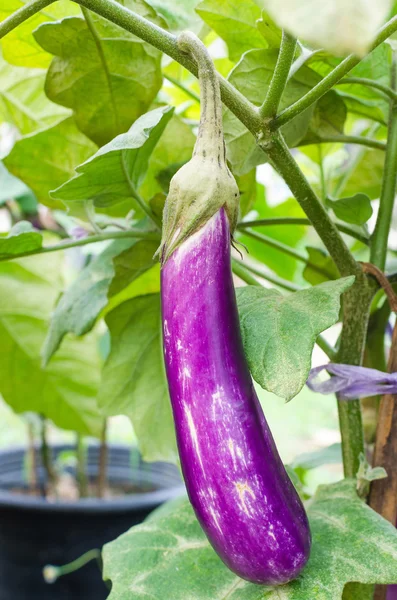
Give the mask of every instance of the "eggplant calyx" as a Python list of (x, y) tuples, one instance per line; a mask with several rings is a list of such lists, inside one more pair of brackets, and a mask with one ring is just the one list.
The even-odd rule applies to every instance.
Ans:
[(216, 69), (206, 47), (192, 32), (183, 32), (178, 39), (178, 45), (182, 51), (190, 54), (197, 64), (200, 87), (201, 114), (199, 128), (192, 159), (181, 168), (172, 178), (163, 216), (163, 234), (160, 249), (161, 262), (164, 264), (176, 248), (186, 239), (204, 226), (211, 217), (224, 207), (229, 220), (230, 228), (232, 235), (238, 222), (239, 192), (237, 184), (227, 165), (222, 120), (222, 105)]

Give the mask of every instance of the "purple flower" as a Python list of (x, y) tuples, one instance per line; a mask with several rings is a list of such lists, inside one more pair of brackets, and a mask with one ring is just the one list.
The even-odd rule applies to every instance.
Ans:
[[(312, 390), (324, 394), (339, 393), (341, 399), (352, 399), (377, 395), (397, 393), (397, 372), (391, 374), (368, 368), (343, 364), (330, 363), (313, 369), (312, 368), (307, 381), (307, 385)], [(334, 375), (329, 380), (323, 381), (318, 380), (318, 375), (325, 369), (329, 374)]]
[(80, 226), (76, 226), (71, 229), (70, 234), (72, 238), (77, 240), (82, 239), (88, 236), (88, 231), (82, 227)]

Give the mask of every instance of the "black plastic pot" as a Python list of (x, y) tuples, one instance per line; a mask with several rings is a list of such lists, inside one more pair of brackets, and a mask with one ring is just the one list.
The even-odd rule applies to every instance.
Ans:
[[(113, 484), (132, 484), (152, 490), (111, 499), (86, 498), (71, 502), (60, 501), (52, 503), (40, 497), (17, 494), (14, 490), (25, 486), (24, 471), (25, 453), (23, 449), (0, 451), (0, 600), (101, 600), (107, 598), (109, 589), (102, 580), (100, 569), (96, 561), (92, 561), (79, 570), (64, 576), (51, 585), (43, 580), (42, 569), (47, 564), (62, 565), (72, 561), (93, 548), (99, 548), (144, 519), (152, 510), (166, 501), (183, 493), (184, 487), (176, 467), (166, 463), (144, 463), (140, 458), (138, 450), (123, 446), (109, 446), (108, 479)], [(88, 449), (87, 470), (90, 478), (96, 478), (98, 461), (98, 446), (93, 446)], [(53, 448), (54, 457), (73, 447), (64, 445)], [(39, 465), (38, 474), (41, 482), (45, 482), (45, 473), (38, 458)]]

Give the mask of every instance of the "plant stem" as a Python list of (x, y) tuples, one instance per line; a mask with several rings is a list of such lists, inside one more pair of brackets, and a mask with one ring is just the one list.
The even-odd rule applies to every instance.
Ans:
[[(370, 307), (375, 289), (375, 284), (367, 279), (361, 268), (357, 265), (355, 284), (343, 295), (343, 324), (337, 361), (341, 363), (359, 366), (362, 362), (365, 344)], [(360, 402), (358, 399), (346, 401), (338, 399), (338, 408), (340, 428), (342, 440), (342, 451), (345, 477), (355, 477), (359, 467), (359, 455), (364, 452), (364, 437)]]
[(327, 356), (331, 362), (335, 361), (337, 357), (337, 352), (328, 342), (323, 336), (319, 335), (316, 340), (316, 343), (319, 347)]
[(133, 238), (160, 241), (160, 236), (156, 233), (146, 232), (130, 229), (125, 231), (115, 231), (89, 236), (88, 237), (76, 240), (67, 240), (55, 245), (43, 247), (39, 249), (27, 252), (15, 253), (17, 254), (0, 256), (0, 262), (13, 259), (39, 254), (58, 251), (104, 241), (115, 239)]
[(41, 417), (42, 422), (41, 433), (41, 451), (42, 463), (46, 473), (47, 477), (47, 494), (50, 487), (56, 495), (56, 474), (53, 466), (52, 459), (51, 449), (48, 444), (47, 437), (47, 423), (45, 417)]
[(286, 183), (315, 228), (317, 232), (337, 266), (342, 276), (355, 274), (357, 269), (357, 264), (345, 243), (339, 233), (337, 228), (331, 219), (294, 159), (280, 134), (274, 134), (271, 142), (264, 148), (275, 167)]
[[(244, 270), (268, 281), (286, 290), (293, 292), (300, 290), (301, 288), (290, 282), (274, 275), (270, 274), (263, 270), (246, 262), (234, 258), (232, 261), (233, 271), (235, 266), (240, 267)], [(255, 285), (259, 284), (255, 278)]]
[(232, 269), (233, 273), (243, 281), (249, 285), (252, 285), (261, 287), (260, 282), (247, 270), (245, 265), (243, 262), (233, 258), (232, 261)]
[[(397, 177), (397, 101), (391, 101), (390, 103), (387, 146), (385, 158), (379, 209), (376, 224), (373, 235), (371, 239), (371, 246), (370, 261), (381, 270), (384, 271), (386, 263), (387, 247), (393, 209), (396, 191)], [(395, 91), (397, 83), (397, 67), (395, 55), (393, 58), (391, 80), (391, 87)]]
[(294, 57), (297, 40), (283, 30), (280, 49), (272, 78), (269, 85), (265, 100), (259, 110), (259, 114), (263, 119), (267, 119), (276, 116), (283, 93), (287, 83), (288, 77)]
[(377, 81), (368, 78), (352, 77), (346, 77), (339, 82), (338, 85), (353, 84), (359, 84), (363, 85), (367, 87), (371, 87), (382, 92), (384, 94), (389, 98), (393, 100), (397, 100), (397, 94), (392, 88), (377, 82)]
[(74, 572), (78, 570), (84, 566), (92, 560), (96, 559), (100, 564), (101, 560), (101, 549), (92, 549), (71, 562), (61, 566), (50, 565), (46, 565), (43, 570), (43, 574), (44, 578), (47, 583), (54, 583), (60, 577)]
[(177, 79), (167, 74), (163, 73), (163, 77), (173, 84), (174, 86), (179, 88), (180, 89), (187, 95), (197, 102), (199, 103), (200, 102), (200, 98), (198, 94), (197, 94), (191, 90)]
[[(274, 127), (278, 128), (285, 124), (309, 107), (320, 98), (342, 79), (343, 77), (359, 63), (361, 59), (353, 55), (349, 55), (313, 88), (301, 98), (283, 111), (280, 114), (275, 120)], [(381, 28), (373, 44), (371, 49), (375, 48), (388, 38), (397, 28), (397, 17), (395, 16)]]
[(35, 428), (32, 422), (27, 422), (28, 442), (28, 483), (31, 490), (35, 492), (37, 489), (38, 484), (37, 469), (37, 460), (35, 444)]
[(255, 240), (265, 244), (290, 256), (296, 260), (307, 264), (309, 260), (306, 255), (277, 240), (270, 237), (264, 234), (253, 231), (247, 228), (248, 229), (244, 229), (244, 234)]
[(24, 5), (1, 22), (0, 23), (0, 39), (3, 37), (22, 23), (27, 20), (41, 10), (52, 4), (56, 0), (33, 0), (25, 4)]
[(84, 203), (84, 207), (86, 216), (93, 230), (96, 234), (102, 234), (102, 230), (101, 229), (97, 224), (95, 219), (96, 215), (94, 205), (92, 200), (85, 200)]
[(80, 499), (88, 496), (88, 480), (86, 470), (86, 451), (84, 443), (84, 439), (81, 434), (77, 434), (76, 439), (76, 450), (77, 460), (76, 477), (79, 490)]
[(348, 135), (329, 135), (327, 136), (322, 136), (316, 137), (315, 141), (303, 141), (298, 144), (298, 146), (302, 146), (325, 143), (330, 143), (353, 144), (362, 145), (371, 148), (382, 150), (386, 150), (386, 144), (381, 141), (360, 136)]
[(299, 57), (295, 60), (291, 66), (290, 71), (288, 75), (288, 82), (297, 72), (311, 57), (320, 52), (319, 48), (315, 50), (310, 50), (306, 48), (298, 41), (298, 45), (300, 46), (301, 53)]
[[(277, 217), (273, 218), (261, 219), (240, 222), (237, 227), (238, 230), (245, 230), (246, 228), (266, 226), (291, 225), (292, 226), (300, 225), (311, 226), (312, 224), (309, 219), (305, 218), (285, 217)], [(367, 245), (369, 245), (369, 238), (345, 224), (339, 223), (335, 223), (338, 230), (354, 238)]]
[[(372, 312), (369, 319), (364, 357), (363, 366), (385, 372), (387, 371), (387, 367), (385, 341), (385, 333), (391, 310), (389, 302), (386, 300), (381, 307)], [(372, 445), (375, 441), (381, 395), (366, 397), (361, 398), (361, 402), (364, 432), (365, 442)]]
[(328, 278), (330, 274), (325, 270), (314, 263), (304, 254), (290, 247), (283, 243), (263, 234), (248, 229), (244, 229), (244, 234), (257, 241), (265, 244), (290, 256), (296, 260), (302, 262), (313, 270), (319, 273)]
[[(272, 143), (266, 149), (268, 155), (287, 184), (316, 229), (338, 268), (342, 276), (355, 275), (357, 280), (353, 285), (344, 295), (344, 323), (341, 339), (341, 347), (337, 357), (339, 362), (360, 365), (364, 348), (369, 309), (372, 296), (372, 291), (367, 290), (367, 280), (364, 274), (345, 244), (337, 229), (291, 155), (281, 136), (275, 136)], [(342, 444), (344, 470), (346, 477), (355, 477), (359, 464), (359, 456), (364, 450), (364, 442), (361, 412), (359, 400), (348, 401), (350, 402), (338, 401), (338, 407)]]
[(296, 217), (270, 217), (272, 218), (259, 219), (246, 221), (242, 221), (238, 224), (237, 228), (241, 230), (248, 228), (259, 226), (268, 226), (289, 225), (293, 226), (298, 225), (305, 225), (310, 226), (311, 224), (310, 220), (304, 217), (300, 218)]
[(105, 419), (100, 440), (99, 456), (98, 471), (98, 483), (97, 494), (98, 498), (102, 498), (105, 494), (107, 486), (107, 470), (108, 456), (107, 433), (107, 420)]
[(323, 155), (323, 150), (320, 142), (317, 144), (318, 156), (319, 170), (320, 174), (321, 190), (321, 198), (323, 202), (324, 203), (325, 203), (327, 196), (327, 186), (324, 168)]

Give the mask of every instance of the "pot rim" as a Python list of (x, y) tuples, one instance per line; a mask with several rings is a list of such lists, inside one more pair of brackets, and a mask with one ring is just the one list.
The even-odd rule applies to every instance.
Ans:
[[(185, 487), (182, 481), (170, 487), (148, 492), (136, 493), (114, 498), (84, 498), (72, 501), (61, 500), (52, 502), (43, 497), (20, 494), (0, 488), (0, 509), (8, 508), (41, 512), (62, 513), (77, 513), (81, 514), (94, 513), (113, 513), (132, 512), (158, 506), (163, 503), (186, 493)], [(26, 451), (26, 446), (17, 446), (7, 449), (0, 449), (0, 462), (3, 456)], [(109, 444), (109, 448), (117, 450), (131, 450), (137, 447), (124, 444)], [(51, 445), (52, 450), (73, 449), (73, 444), (60, 444)], [(94, 447), (100, 445), (90, 442), (89, 446)], [(163, 463), (169, 465), (172, 463)]]

